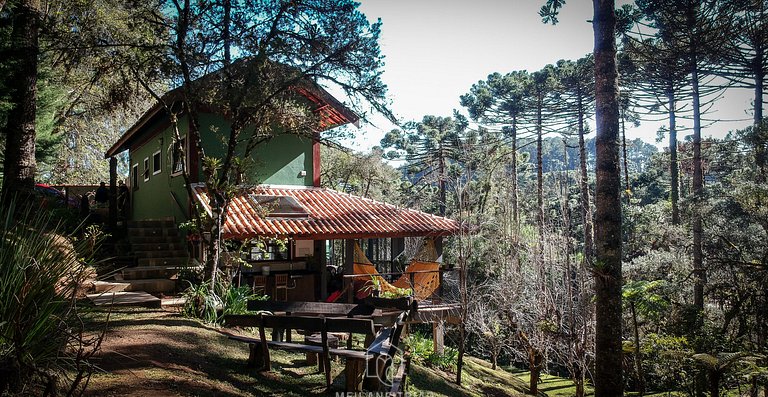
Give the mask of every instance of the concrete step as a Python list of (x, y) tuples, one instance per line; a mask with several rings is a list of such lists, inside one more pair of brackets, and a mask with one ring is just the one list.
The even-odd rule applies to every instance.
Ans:
[(136, 291), (144, 291), (150, 293), (171, 293), (175, 291), (176, 287), (176, 280), (172, 280), (159, 278), (157, 279), (125, 280), (131, 285), (125, 289), (127, 292)]
[(125, 290), (130, 287), (130, 284), (125, 282), (118, 282), (98, 281), (93, 282), (95, 293), (100, 294), (98, 293), (113, 292), (121, 292)]
[(133, 242), (133, 238), (140, 237), (169, 237), (180, 238), (180, 233), (178, 229), (172, 228), (131, 228), (128, 232), (128, 239)]
[(178, 273), (178, 268), (174, 266), (142, 266), (138, 267), (128, 268), (122, 270), (122, 276), (123, 280), (130, 281), (145, 279), (168, 279), (174, 276)]
[(153, 296), (144, 291), (137, 291), (133, 292), (109, 292), (86, 295), (96, 306), (135, 306), (155, 308), (160, 308), (162, 303), (161, 299)]
[(160, 258), (140, 258), (137, 260), (138, 266), (186, 266), (189, 260), (187, 257), (162, 257)]
[(133, 247), (135, 245), (156, 244), (180, 244), (183, 240), (178, 236), (137, 236), (131, 237), (129, 239)]
[(134, 220), (128, 221), (127, 225), (129, 229), (136, 228), (176, 228), (176, 223), (172, 220), (166, 219), (164, 220)]
[(150, 251), (163, 251), (161, 250), (171, 251), (184, 250), (186, 253), (186, 246), (183, 242), (179, 242), (179, 239), (173, 239), (175, 240), (172, 242), (140, 243), (132, 244), (132, 248), (133, 252)]
[(145, 251), (141, 250), (135, 250), (134, 253), (135, 257), (140, 259), (143, 258), (185, 258), (189, 255), (186, 250), (176, 250), (172, 251), (166, 250), (149, 250)]

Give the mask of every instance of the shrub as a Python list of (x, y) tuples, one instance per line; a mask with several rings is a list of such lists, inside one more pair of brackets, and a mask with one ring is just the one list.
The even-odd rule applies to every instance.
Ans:
[(224, 285), (219, 281), (216, 286), (216, 291), (212, 291), (209, 282), (203, 282), (196, 284), (189, 282), (189, 286), (183, 295), (185, 302), (182, 308), (182, 314), (188, 317), (197, 318), (209, 323), (219, 323), (222, 319), (224, 315), (247, 313), (247, 300), (265, 299), (268, 297), (261, 295), (253, 294), (249, 286), (245, 286), (237, 287), (233, 285)]
[(100, 337), (88, 340), (84, 338), (75, 297), (78, 285), (89, 270), (82, 259), (85, 248), (82, 240), (73, 245), (72, 239), (59, 234), (61, 224), (53, 221), (47, 212), (30, 205), (23, 208), (16, 207), (15, 200), (0, 200), (0, 395), (54, 395), (65, 389), (65, 394), (76, 394), (85, 386), (92, 367), (86, 361), (98, 348)]
[(412, 359), (420, 363), (434, 368), (438, 368), (447, 371), (455, 372), (458, 360), (458, 350), (449, 346), (445, 346), (442, 354), (434, 352), (433, 340), (418, 333), (415, 333), (408, 336), (405, 340), (405, 345), (410, 352)]

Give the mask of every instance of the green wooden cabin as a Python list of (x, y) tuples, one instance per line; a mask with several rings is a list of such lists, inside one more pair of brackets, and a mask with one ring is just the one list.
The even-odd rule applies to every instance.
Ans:
[[(159, 103), (142, 116), (106, 153), (106, 157), (111, 159), (112, 189), (116, 186), (115, 156), (127, 150), (129, 159), (130, 175), (127, 183), (130, 193), (130, 210), (125, 217), (130, 220), (172, 219), (178, 223), (187, 220), (190, 215), (190, 205), (181, 170), (181, 155), (174, 148), (174, 129), (164, 108)], [(324, 130), (348, 123), (357, 123), (358, 117), (319, 86), (315, 86), (313, 92), (301, 91), (320, 119), (320, 125), (316, 130), (303, 134), (277, 132), (274, 137), (258, 145), (252, 153), (244, 180), (249, 184), (259, 184), (297, 186), (319, 186), (320, 180), (319, 140), (311, 138)], [(200, 137), (203, 148), (207, 156), (223, 159), (225, 155), (225, 142), (229, 135), (230, 121), (220, 113), (208, 108), (199, 112)], [(182, 115), (178, 121), (179, 134), (185, 153), (191, 183), (202, 182), (202, 166), (195, 150), (190, 150), (190, 141), (187, 137), (189, 125), (187, 115)], [(173, 91), (165, 96), (172, 97)]]

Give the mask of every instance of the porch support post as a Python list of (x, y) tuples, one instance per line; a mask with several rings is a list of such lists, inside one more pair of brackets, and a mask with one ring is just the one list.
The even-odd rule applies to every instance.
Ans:
[(391, 240), (391, 258), (393, 262), (397, 256), (404, 252), (405, 248), (405, 241), (403, 237), (392, 237)]
[[(434, 238), (434, 243), (438, 258), (437, 257), (437, 262), (441, 262), (440, 269), (444, 270), (446, 265), (443, 262), (443, 237), (439, 236)], [(438, 273), (439, 281), (437, 299), (432, 300), (438, 302), (442, 300), (444, 293), (444, 283), (445, 283), (443, 270)]]
[(437, 262), (443, 262), (443, 238), (442, 236), (438, 236), (433, 239), (438, 258), (437, 257)]
[(111, 229), (114, 234), (114, 230), (116, 226), (117, 212), (117, 171), (116, 173), (117, 162), (116, 158), (113, 156), (109, 158), (109, 181), (110, 185), (109, 190), (109, 216), (108, 216), (110, 231)]
[(445, 325), (444, 320), (438, 319), (432, 323), (433, 335), (433, 346), (435, 354), (444, 354), (444, 341)]
[[(343, 274), (348, 275), (354, 274), (354, 255), (355, 251), (354, 248), (355, 240), (351, 239), (347, 239), (344, 246), (345, 250), (344, 261), (344, 270)], [(354, 292), (350, 286), (347, 300), (349, 304), (353, 302)], [(345, 288), (354, 281), (350, 278), (345, 278), (344, 286)]]
[(317, 268), (313, 270), (320, 273), (319, 282), (319, 289), (316, 288), (316, 291), (319, 291), (319, 300), (324, 301), (328, 296), (328, 292), (327, 288), (328, 284), (328, 275), (326, 259), (326, 240), (314, 240), (314, 245), (313, 254)]

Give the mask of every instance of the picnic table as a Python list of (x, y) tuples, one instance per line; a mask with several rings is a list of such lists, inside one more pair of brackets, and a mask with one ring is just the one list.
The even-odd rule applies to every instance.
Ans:
[[(408, 311), (383, 311), (364, 304), (342, 304), (318, 302), (294, 302), (248, 301), (248, 309), (260, 314), (230, 315), (225, 317), (225, 325), (232, 327), (249, 327), (258, 328), (258, 337), (229, 333), (228, 338), (249, 344), (248, 366), (270, 371), (271, 367), (269, 348), (301, 352), (317, 355), (319, 367), (325, 374), (327, 387), (331, 386), (331, 356), (345, 357), (346, 391), (359, 391), (363, 388), (376, 390), (394, 356), (401, 350), (398, 348)], [(349, 335), (347, 349), (334, 347), (329, 344), (330, 337), (337, 333)], [(361, 350), (352, 349), (352, 334), (365, 335), (365, 348)], [(274, 330), (286, 330), (286, 341), (278, 340), (274, 331), (272, 341), (266, 338), (266, 328)], [(292, 342), (291, 337), (291, 329), (306, 335), (304, 342)]]

